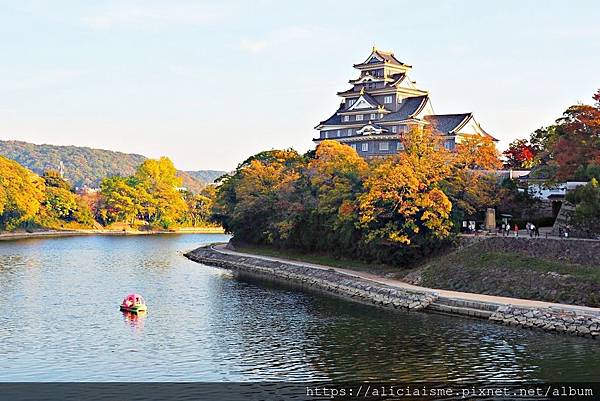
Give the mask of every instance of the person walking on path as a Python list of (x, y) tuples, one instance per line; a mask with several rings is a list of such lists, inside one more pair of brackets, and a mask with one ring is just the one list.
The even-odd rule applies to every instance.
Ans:
[(518, 224), (515, 224), (514, 227), (515, 237), (518, 237), (519, 229)]
[(508, 223), (506, 223), (505, 228), (505, 232), (506, 236), (509, 236), (510, 230), (510, 224)]
[(534, 235), (534, 234), (536, 227), (533, 223), (530, 223), (529, 230), (528, 230), (530, 238), (531, 237), (535, 236)]
[(535, 233), (535, 237), (539, 237), (540, 235), (539, 231), (539, 227), (537, 226), (535, 226), (534, 229)]

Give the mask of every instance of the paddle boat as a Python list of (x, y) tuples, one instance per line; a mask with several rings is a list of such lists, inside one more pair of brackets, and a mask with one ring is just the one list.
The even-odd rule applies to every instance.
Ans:
[(147, 307), (145, 301), (141, 295), (133, 293), (126, 296), (120, 306), (120, 310), (123, 311), (135, 313), (143, 312), (147, 312)]

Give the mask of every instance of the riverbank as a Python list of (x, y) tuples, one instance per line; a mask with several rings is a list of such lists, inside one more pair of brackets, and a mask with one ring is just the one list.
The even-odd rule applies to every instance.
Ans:
[(483, 237), (478, 240), (467, 243), (455, 251), (441, 257), (432, 259), (408, 274), (403, 280), (422, 286), (482, 294), (529, 299), (565, 304), (600, 307), (600, 241), (570, 239), (495, 237)]
[(223, 245), (201, 247), (185, 254), (190, 260), (231, 270), (239, 274), (297, 285), (303, 288), (325, 292), (351, 300), (393, 309), (420, 310), (486, 319), (495, 322), (527, 328), (535, 328), (551, 332), (595, 338), (600, 337), (600, 309), (588, 307), (453, 291), (421, 287), (390, 278), (381, 277), (370, 273), (264, 256), (241, 253), (228, 249)]
[(183, 228), (175, 230), (156, 230), (148, 231), (126, 230), (105, 230), (89, 229), (67, 230), (51, 230), (28, 232), (24, 231), (20, 232), (0, 232), (0, 241), (14, 240), (30, 238), (40, 238), (63, 237), (99, 235), (113, 236), (146, 235), (171, 234), (223, 234), (224, 230), (219, 227), (205, 227), (201, 228)]

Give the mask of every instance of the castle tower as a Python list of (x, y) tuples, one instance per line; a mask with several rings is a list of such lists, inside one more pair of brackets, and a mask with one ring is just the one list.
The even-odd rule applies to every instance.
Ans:
[(316, 143), (326, 139), (333, 139), (350, 145), (363, 157), (385, 156), (403, 150), (402, 135), (413, 128), (429, 126), (444, 138), (443, 143), (446, 148), (452, 150), (462, 137), (470, 135), (488, 136), (495, 141), (497, 140), (483, 130), (471, 113), (455, 114), (435, 114), (427, 91), (417, 87), (415, 82), (408, 76), (413, 67), (400, 61), (392, 53), (379, 50), (373, 47), (371, 54), (361, 63), (353, 65), (359, 72), (358, 78), (349, 81), (353, 88), (336, 93), (343, 99), (337, 111), (329, 118), (321, 122), (315, 127), (319, 132), (319, 137), (312, 140)]

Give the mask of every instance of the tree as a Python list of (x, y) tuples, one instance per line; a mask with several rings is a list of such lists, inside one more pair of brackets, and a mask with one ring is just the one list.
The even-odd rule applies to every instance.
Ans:
[(390, 243), (410, 245), (416, 242), (425, 242), (432, 238), (445, 238), (449, 235), (452, 224), (449, 217), (452, 206), (450, 201), (440, 188), (440, 182), (446, 178), (450, 172), (450, 154), (440, 145), (438, 136), (427, 130), (416, 129), (406, 134), (404, 140), (405, 152), (385, 160), (372, 168), (364, 184), (365, 193), (360, 196), (360, 225), (366, 230), (365, 237), (366, 242), (377, 241), (381, 243)]
[(46, 170), (42, 176), (43, 179), (47, 187), (59, 188), (71, 191), (72, 189), (71, 185), (62, 177), (58, 171), (54, 170)]
[(569, 107), (563, 114), (562, 118), (558, 119), (556, 129), (557, 139), (552, 145), (549, 150), (553, 162), (558, 167), (556, 178), (561, 180), (572, 179), (575, 175), (578, 169), (587, 168), (587, 164), (600, 164), (600, 103), (597, 99), (599, 94), (595, 94), (593, 99), (598, 102), (593, 106), (580, 104)]
[(597, 236), (600, 232), (600, 185), (597, 179), (593, 178), (588, 184), (577, 189), (567, 194), (567, 200), (571, 203), (575, 204), (575, 211), (570, 217), (570, 223), (577, 228), (582, 230), (591, 236)]
[(195, 227), (210, 224), (212, 216), (211, 212), (216, 196), (216, 190), (214, 185), (208, 185), (202, 190), (200, 194), (194, 194), (188, 191), (184, 193), (184, 198), (187, 204), (186, 221)]
[(528, 169), (534, 166), (537, 153), (537, 151), (533, 145), (531, 145), (527, 139), (516, 139), (509, 144), (509, 148), (502, 153), (505, 158), (504, 167), (510, 169)]
[[(306, 172), (310, 187), (304, 190), (303, 203), (309, 207), (310, 211), (306, 216), (312, 221), (302, 226), (301, 242), (315, 249), (324, 250), (330, 249), (345, 250), (355, 247), (359, 240), (355, 225), (358, 221), (358, 210), (357, 197), (363, 190), (362, 185), (368, 169), (367, 163), (350, 146), (334, 141), (326, 140), (318, 145), (313, 155), (310, 156)], [(312, 230), (306, 230), (309, 226)]]
[(141, 191), (137, 199), (141, 201), (141, 211), (147, 221), (152, 224), (160, 224), (163, 228), (167, 228), (174, 224), (180, 219), (187, 210), (187, 206), (179, 189), (182, 183), (181, 179), (177, 177), (177, 172), (171, 160), (164, 156), (157, 160), (149, 159), (143, 162), (136, 172), (135, 177), (137, 180), (135, 187)]
[(142, 208), (141, 203), (141, 198), (147, 198), (147, 193), (142, 194), (143, 188), (137, 188), (138, 182), (134, 179), (115, 176), (104, 179), (101, 184), (102, 206), (98, 214), (99, 219), (106, 225), (120, 221), (133, 225)]
[(494, 172), (501, 164), (495, 144), (490, 138), (479, 136), (469, 136), (457, 144), (452, 165), (452, 172), (443, 183), (444, 192), (448, 195), (453, 205), (453, 213), (455, 220), (461, 220), (468, 216), (472, 216), (486, 207), (494, 206), (497, 202), (497, 177)]
[(39, 210), (43, 199), (45, 186), (43, 180), (37, 175), (21, 166), (16, 162), (0, 156), (0, 229), (8, 230), (16, 228), (20, 224), (33, 218)]
[(98, 212), (98, 217), (105, 225), (120, 221), (133, 225), (140, 219), (151, 226), (159, 226), (163, 228), (168, 228), (183, 221), (188, 210), (188, 207), (179, 188), (181, 184), (181, 179), (177, 177), (177, 171), (169, 158), (163, 157), (157, 160), (150, 159), (143, 162), (133, 176), (127, 177), (111, 177), (104, 179), (101, 185), (102, 200)]
[(260, 153), (251, 157), (239, 165), (233, 174), (223, 177), (223, 182), (218, 191), (214, 209), (214, 216), (228, 232), (233, 232), (237, 239), (254, 243), (282, 243), (289, 239), (295, 227), (296, 218), (304, 211), (304, 206), (298, 200), (298, 193), (295, 188), (301, 176), (299, 171), (303, 165), (303, 158), (296, 152), (292, 150), (274, 150)]

